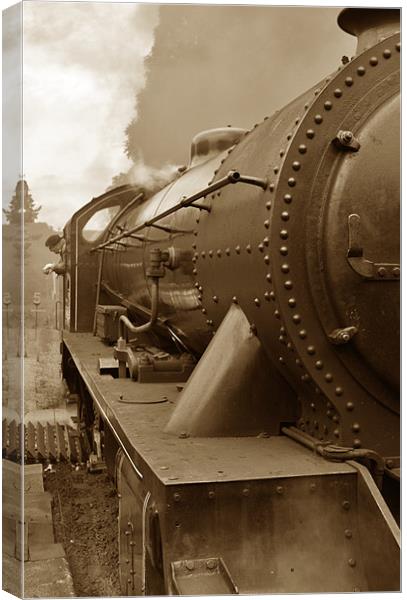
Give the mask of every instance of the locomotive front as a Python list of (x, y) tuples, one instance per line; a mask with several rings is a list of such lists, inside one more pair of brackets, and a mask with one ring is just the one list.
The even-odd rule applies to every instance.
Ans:
[[(233, 588), (230, 574), (222, 572), (223, 560), (238, 574), (250, 552), (254, 552), (263, 566), (253, 565), (236, 587), (243, 591), (325, 591), (367, 589), (397, 589), (397, 538), (390, 509), (377, 498), (378, 488), (397, 517), (399, 466), (399, 159), (400, 47), (398, 10), (344, 9), (339, 18), (340, 27), (359, 37), (356, 57), (250, 131), (228, 128), (203, 132), (194, 139), (187, 171), (149, 200), (125, 201), (101, 238), (81, 251), (91, 260), (99, 260), (95, 305), (126, 308), (116, 321), (119, 382), (126, 379), (127, 368), (139, 383), (148, 345), (178, 353), (169, 370), (182, 363), (188, 381), (160, 425), (160, 439), (163, 444), (188, 440), (188, 452), (205, 453), (210, 444), (226, 457), (237, 448), (244, 464), (249, 455), (254, 458), (282, 438), (314, 450), (325, 464), (343, 464), (342, 480), (350, 476), (348, 468), (357, 470), (357, 490), (351, 487), (345, 494), (358, 496), (360, 528), (368, 528), (369, 514), (375, 514), (374, 527), (385, 540), (387, 559), (365, 531), (357, 531), (359, 551), (367, 552), (362, 573), (355, 574), (355, 558), (347, 557), (349, 570), (322, 577), (286, 575), (289, 561), (299, 559), (305, 539), (293, 524), (292, 553), (275, 549), (280, 534), (289, 546), (286, 530), (270, 530), (261, 540), (253, 541), (249, 529), (239, 532), (250, 541), (234, 550), (214, 535), (194, 530), (191, 539), (206, 539), (195, 550), (182, 536), (167, 545), (160, 564), (162, 587), (150, 588), (156, 593), (203, 593), (200, 559), (217, 556), (217, 594)], [(270, 516), (262, 502), (287, 484), (295, 498), (290, 510), (297, 510), (306, 488), (293, 489), (293, 479), (310, 477), (308, 490), (321, 484), (328, 503), (338, 501), (347, 512), (338, 471), (296, 471), (291, 460), (292, 445), (270, 452), (267, 474), (284, 473), (285, 483), (267, 491), (266, 474), (230, 474), (231, 481), (245, 480), (243, 496), (250, 496), (249, 479), (263, 480), (256, 497), (266, 520), (289, 515), (281, 508)], [(129, 462), (120, 474), (137, 462), (116, 429), (114, 436)], [(178, 489), (169, 504), (176, 514), (183, 491)], [(273, 571), (265, 565), (264, 551), (276, 554)], [(100, 206), (111, 207), (117, 200), (114, 194), (102, 197)], [(213, 482), (207, 471), (197, 476), (201, 486)], [(321, 556), (310, 551), (308, 566), (320, 564)], [(86, 220), (82, 213), (70, 224), (67, 233)], [(325, 525), (339, 536), (331, 514)], [(183, 476), (186, 483), (198, 483), (187, 469)], [(195, 571), (195, 587), (184, 582)], [(69, 295), (71, 313), (79, 308)], [(341, 515), (339, 528), (349, 532)], [(156, 381), (178, 381), (162, 375)], [(217, 518), (204, 508), (210, 522)], [(165, 484), (183, 479), (179, 474)], [(188, 572), (187, 559), (195, 563)], [(248, 444), (259, 439), (259, 448)]]

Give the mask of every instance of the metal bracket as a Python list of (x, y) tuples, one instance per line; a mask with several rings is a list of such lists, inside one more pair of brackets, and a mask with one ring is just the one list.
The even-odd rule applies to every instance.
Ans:
[(389, 281), (398, 281), (400, 277), (400, 265), (393, 263), (377, 263), (367, 260), (364, 256), (364, 251), (361, 242), (360, 228), (361, 220), (359, 214), (352, 214), (348, 216), (348, 228), (349, 240), (347, 256), (348, 263), (355, 272), (363, 278), (372, 280), (381, 281), (385, 280)]

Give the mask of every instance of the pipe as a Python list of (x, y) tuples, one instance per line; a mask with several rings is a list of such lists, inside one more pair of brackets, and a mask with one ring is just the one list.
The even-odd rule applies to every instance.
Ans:
[(119, 335), (118, 346), (121, 341), (127, 339), (126, 331), (129, 331), (136, 334), (150, 331), (157, 321), (158, 313), (159, 287), (159, 277), (150, 277), (152, 285), (151, 315), (148, 322), (140, 326), (135, 326), (125, 315), (121, 315), (119, 321)]
[(357, 449), (337, 446), (328, 442), (321, 442), (309, 435), (301, 431), (295, 427), (283, 427), (282, 432), (292, 439), (302, 444), (308, 448), (316, 452), (325, 459), (336, 461), (342, 461), (364, 459), (372, 460), (375, 464), (374, 473), (374, 478), (379, 491), (382, 487), (385, 466), (384, 459), (374, 451), (369, 449)]

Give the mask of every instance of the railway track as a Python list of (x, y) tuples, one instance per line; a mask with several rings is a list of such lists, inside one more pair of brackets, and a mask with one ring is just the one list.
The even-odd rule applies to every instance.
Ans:
[(76, 428), (65, 424), (52, 424), (48, 422), (45, 424), (29, 422), (23, 424), (13, 420), (2, 419), (2, 452), (3, 458), (19, 462), (23, 458), (25, 463), (60, 462), (68, 462), (79, 463), (83, 462), (83, 451), (79, 432)]

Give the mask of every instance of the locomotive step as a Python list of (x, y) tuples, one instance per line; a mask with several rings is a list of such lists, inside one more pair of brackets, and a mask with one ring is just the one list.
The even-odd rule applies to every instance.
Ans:
[(53, 463), (63, 461), (77, 463), (83, 462), (83, 455), (80, 436), (76, 428), (69, 425), (56, 423), (52, 424), (48, 422), (44, 425), (38, 422), (17, 423), (15, 419), (11, 421), (3, 418), (2, 425), (3, 438), (2, 457), (10, 460), (19, 461), (23, 458), (25, 463), (49, 462)]

